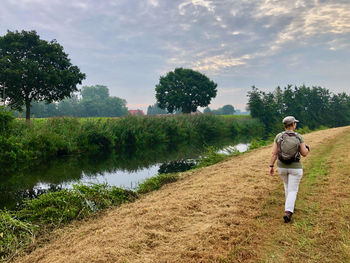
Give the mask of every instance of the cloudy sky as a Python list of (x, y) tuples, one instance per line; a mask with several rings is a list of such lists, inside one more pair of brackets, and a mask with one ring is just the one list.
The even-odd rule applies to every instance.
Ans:
[(127, 100), (129, 109), (146, 109), (148, 105), (155, 103), (155, 86), (159, 81), (159, 77), (178, 67), (190, 68), (202, 72), (218, 84), (218, 94), (209, 107), (214, 109), (229, 103), (244, 111), (248, 92), (253, 84), (261, 90), (272, 90), (278, 86), (295, 85), (322, 86), (336, 93), (345, 91), (350, 95), (350, 0), (73, 0), (1, 0), (0, 15), (0, 35), (6, 34), (7, 30), (36, 30), (42, 39), (49, 40), (55, 39), (62, 45), (74, 64), (78, 66), (87, 76), (82, 85), (106, 85), (110, 90), (110, 94)]

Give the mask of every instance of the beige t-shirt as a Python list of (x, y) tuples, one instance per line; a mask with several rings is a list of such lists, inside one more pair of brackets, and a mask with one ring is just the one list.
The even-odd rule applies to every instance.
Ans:
[[(301, 161), (295, 162), (289, 163), (291, 164), (286, 164), (282, 162), (278, 159), (277, 162), (277, 167), (284, 168), (298, 169), (302, 169), (302, 165)], [(296, 133), (298, 140), (299, 138), (300, 143), (303, 143), (304, 141), (303, 137), (300, 134)], [(275, 138), (274, 142), (275, 141), (277, 143), (279, 139), (282, 135), (282, 133), (279, 133)], [(287, 131), (286, 132), (290, 133), (293, 131)]]

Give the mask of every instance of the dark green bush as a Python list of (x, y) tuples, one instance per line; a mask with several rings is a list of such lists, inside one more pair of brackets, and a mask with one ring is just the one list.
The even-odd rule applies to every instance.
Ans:
[(295, 131), (299, 133), (301, 134), (304, 134), (312, 132), (311, 131), (311, 129), (307, 126), (303, 126), (305, 127), (299, 128)]
[(263, 146), (265, 146), (271, 143), (271, 141), (259, 139), (253, 139), (249, 147), (249, 150), (251, 150), (259, 148)]
[(76, 218), (81, 218), (81, 216), (85, 214), (84, 205), (83, 201), (78, 196), (67, 190), (63, 190), (56, 192), (52, 192), (42, 195), (35, 199), (29, 199), (24, 201), (22, 209), (18, 213), (21, 219), (42, 224), (53, 224), (57, 225), (68, 222)]
[(204, 155), (199, 161), (199, 162), (195, 167), (197, 168), (209, 166), (219, 162), (227, 158), (227, 155), (218, 153), (218, 149), (214, 147), (208, 147)]
[(71, 189), (66, 189), (55, 192), (51, 192), (41, 195), (35, 199), (28, 199), (24, 201), (22, 206), (18, 213), (20, 219), (40, 224), (51, 225), (58, 225), (65, 224), (75, 219), (80, 219), (101, 209), (114, 205), (118, 205), (127, 201), (131, 201), (135, 199), (136, 195), (134, 192), (115, 187), (109, 186), (105, 184), (93, 184), (89, 186), (83, 185), (76, 185)]
[(0, 175), (7, 174), (8, 172), (12, 172), (16, 170), (20, 165), (25, 165), (28, 160), (30, 159), (31, 153), (23, 147), (23, 145), (20, 141), (19, 143), (17, 137), (11, 136), (6, 137), (4, 136), (0, 136)]
[(8, 132), (14, 119), (14, 117), (12, 113), (4, 110), (3, 107), (0, 107), (0, 130), (1, 134), (4, 134)]

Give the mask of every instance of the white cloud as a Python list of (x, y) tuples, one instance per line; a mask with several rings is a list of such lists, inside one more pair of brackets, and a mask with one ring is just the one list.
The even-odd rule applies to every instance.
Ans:
[(245, 91), (245, 89), (241, 88), (227, 88), (223, 87), (225, 88), (220, 88), (219, 91), (221, 94), (238, 94)]
[(207, 8), (208, 11), (213, 12), (215, 10), (215, 6), (212, 1), (204, 0), (192, 0), (192, 4), (196, 6), (202, 6), (206, 8)]
[(185, 15), (186, 13), (186, 8), (187, 8), (192, 5), (192, 6), (197, 7), (197, 6), (204, 7), (210, 12), (214, 12), (215, 8), (215, 5), (211, 2), (213, 1), (203, 0), (188, 0), (178, 5), (179, 12), (181, 15)]
[(27, 4), (31, 4), (35, 3), (34, 4), (38, 3), (42, 4), (48, 1), (44, 0), (9, 0), (10, 3), (15, 4), (23, 5)]
[(294, 2), (296, 1), (288, 0), (282, 0), (284, 1), (276, 0), (264, 0), (260, 5), (257, 12), (257, 17), (272, 16), (279, 16), (288, 14), (292, 11), (290, 10), (295, 7)]
[(180, 27), (185, 31), (186, 31), (190, 30), (191, 26), (190, 24), (180, 24)]
[(193, 67), (194, 69), (199, 71), (214, 72), (221, 70), (221, 69), (230, 68), (237, 66), (246, 64), (246, 61), (245, 61), (248, 57), (243, 56), (238, 58), (231, 57), (227, 57), (224, 55), (215, 55), (217, 56), (206, 57), (198, 61), (194, 62), (193, 63)]
[(309, 11), (305, 19), (304, 31), (306, 35), (310, 35), (326, 33), (343, 34), (350, 32), (350, 2), (347, 4), (330, 4), (317, 6)]
[(157, 7), (159, 4), (158, 0), (147, 0), (148, 4), (154, 7)]
[(331, 41), (329, 41), (328, 46), (329, 44), (329, 49), (333, 51), (342, 50), (349, 50), (350, 48), (350, 35), (349, 37), (339, 38), (335, 39)]
[(88, 5), (86, 2), (74, 1), (72, 2), (72, 6), (77, 8), (85, 10), (86, 8), (87, 10), (89, 6)]
[(277, 1), (265, 0), (254, 17), (261, 18), (264, 16), (271, 16), (290, 17), (291, 19), (290, 23), (282, 30), (278, 34), (271, 44), (270, 50), (275, 51), (280, 50), (285, 44), (292, 43), (297, 43), (297, 45), (308, 40), (312, 41), (312, 37), (330, 34), (345, 34), (350, 33), (350, 3), (317, 3), (307, 8), (306, 7), (305, 1)]

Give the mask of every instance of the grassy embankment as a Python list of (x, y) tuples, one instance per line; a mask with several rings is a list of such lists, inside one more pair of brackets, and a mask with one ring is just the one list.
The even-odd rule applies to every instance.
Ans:
[[(245, 262), (246, 257), (257, 262), (345, 262), (350, 262), (350, 134), (348, 132), (324, 144), (316, 149), (312, 149), (312, 154), (304, 163), (304, 175), (301, 182), (292, 223), (288, 224), (283, 224), (281, 208), (284, 204), (284, 192), (280, 186), (269, 196), (262, 213), (248, 229), (254, 229), (254, 234), (247, 234), (246, 238), (234, 246), (229, 256), (225, 258), (221, 258), (219, 262)], [(280, 220), (270, 220), (273, 218), (280, 218)]]
[[(25, 165), (32, 160), (43, 161), (59, 155), (80, 153), (87, 151), (94, 153), (100, 151), (121, 150), (132, 147), (140, 149), (158, 144), (170, 144), (187, 140), (201, 142), (227, 136), (232, 137), (242, 135), (261, 136), (263, 131), (260, 123), (250, 118), (235, 117), (225, 118), (214, 116), (202, 115), (197, 116), (151, 117), (131, 117), (116, 119), (91, 119), (59, 118), (34, 120), (30, 126), (21, 120), (13, 122), (8, 121), (3, 127), (4, 132), (0, 139), (0, 145), (2, 149), (1, 162), (14, 170), (19, 165)], [(45, 194), (34, 200), (27, 200), (18, 211), (0, 211), (0, 258), (5, 259), (14, 255), (28, 244), (33, 243), (38, 235), (68, 223), (73, 220), (83, 218), (109, 206), (116, 206), (122, 203), (135, 200), (140, 195), (158, 189), (164, 184), (178, 180), (178, 175), (174, 174), (158, 175), (140, 184), (136, 193), (115, 187), (110, 187), (105, 185), (77, 186), (72, 190), (64, 190), (57, 192)], [(222, 160), (224, 156), (216, 154), (212, 149), (209, 158), (204, 159), (199, 166), (205, 166)]]
[[(17, 211), (4, 211), (0, 210), (0, 261), (6, 261), (20, 253), (31, 244), (37, 243), (38, 238), (40, 243), (40, 236), (44, 236), (54, 229), (61, 227), (69, 223), (73, 220), (80, 220), (96, 214), (98, 212), (112, 206), (116, 207), (126, 202), (131, 202), (152, 191), (159, 189), (164, 185), (176, 181), (180, 178), (180, 174), (159, 174), (147, 179), (140, 183), (135, 191), (131, 191), (116, 187), (109, 186), (105, 184), (99, 185), (75, 185), (73, 189), (68, 190), (64, 189), (56, 192), (51, 192), (43, 194), (35, 199), (27, 199)], [(194, 168), (195, 169), (211, 165), (228, 158), (228, 155), (220, 154), (213, 148), (209, 148), (207, 153)]]

